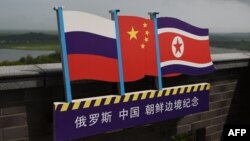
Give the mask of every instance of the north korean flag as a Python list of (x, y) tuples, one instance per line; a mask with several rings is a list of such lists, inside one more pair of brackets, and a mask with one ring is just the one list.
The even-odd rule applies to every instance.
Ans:
[(193, 75), (200, 75), (210, 73), (214, 71), (214, 69), (210, 54), (209, 41), (209, 36), (208, 29), (204, 29), (196, 27), (180, 20), (174, 18), (166, 17), (157, 18), (158, 24), (159, 43), (160, 49), (161, 57), (161, 68), (163, 76), (169, 76), (182, 74)]

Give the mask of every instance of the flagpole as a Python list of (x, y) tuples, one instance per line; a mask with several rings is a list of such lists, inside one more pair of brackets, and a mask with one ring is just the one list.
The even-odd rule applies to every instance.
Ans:
[(122, 96), (125, 95), (124, 77), (123, 69), (122, 58), (121, 50), (120, 39), (119, 27), (118, 12), (120, 12), (119, 8), (114, 10), (109, 11), (112, 13), (112, 17), (115, 22), (116, 36), (117, 53), (118, 57), (118, 65), (119, 71), (120, 87), (120, 93)]
[(72, 99), (71, 88), (69, 75), (68, 64), (67, 53), (66, 46), (66, 42), (64, 28), (63, 14), (62, 10), (63, 12), (63, 7), (56, 7), (53, 9), (57, 11), (57, 16), (58, 26), (60, 38), (61, 49), (62, 53), (61, 52), (62, 64), (63, 72), (65, 88), (66, 95), (65, 96), (68, 103), (72, 102)]
[(160, 14), (157, 12), (149, 12), (150, 17), (151, 21), (152, 19), (154, 23), (155, 38), (155, 42), (156, 52), (157, 68), (158, 77), (157, 81), (158, 83), (157, 87), (158, 85), (158, 90), (162, 90), (162, 75), (160, 61), (160, 50), (159, 46), (158, 31), (158, 27), (157, 18), (157, 14)]

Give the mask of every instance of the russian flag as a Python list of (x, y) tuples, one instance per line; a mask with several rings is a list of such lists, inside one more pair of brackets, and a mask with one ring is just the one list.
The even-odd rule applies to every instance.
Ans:
[(99, 80), (113, 82), (119, 82), (117, 51), (116, 44), (116, 38), (115, 25), (114, 21), (101, 17), (95, 15), (82, 12), (74, 11), (63, 11), (63, 14), (65, 33), (68, 61), (70, 80), (72, 81), (76, 80), (89, 79)]
[(209, 36), (208, 29), (204, 29), (196, 27), (180, 20), (174, 18), (166, 17), (157, 18), (158, 24), (159, 43), (161, 55), (161, 68), (163, 76), (168, 76), (181, 74), (194, 75), (200, 75), (210, 73), (214, 71), (214, 69), (210, 54)]

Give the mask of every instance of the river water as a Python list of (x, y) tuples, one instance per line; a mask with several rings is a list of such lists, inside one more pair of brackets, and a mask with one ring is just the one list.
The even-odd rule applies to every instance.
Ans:
[(38, 50), (40, 51), (36, 50), (25, 50), (9, 49), (0, 49), (0, 61), (6, 61), (4, 60), (10, 61), (14, 61), (19, 60), (19, 59), (28, 55), (31, 55), (32, 57), (36, 57), (40, 55), (45, 55), (53, 53), (55, 53), (55, 51), (47, 51), (41, 50), (43, 51)]

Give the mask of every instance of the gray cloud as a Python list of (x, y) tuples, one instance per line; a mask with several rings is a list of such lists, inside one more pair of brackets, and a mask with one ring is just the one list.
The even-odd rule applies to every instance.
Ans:
[(119, 8), (121, 10), (120, 15), (135, 15), (148, 18), (147, 12), (152, 11), (156, 11), (160, 12), (159, 16), (169, 16), (178, 18), (200, 27), (208, 27), (211, 32), (250, 32), (250, 19), (249, 15), (250, 11), (250, 0), (179, 0), (159, 0), (155, 1), (135, 0), (118, 1), (116, 0), (49, 0), (41, 0), (37, 1), (31, 0), (0, 0), (0, 30), (57, 30), (56, 15), (52, 8), (57, 5), (63, 5), (66, 9), (83, 11), (99, 15), (107, 18), (111, 18), (108, 10)]
[(248, 5), (250, 5), (250, 0), (238, 0), (238, 1)]

